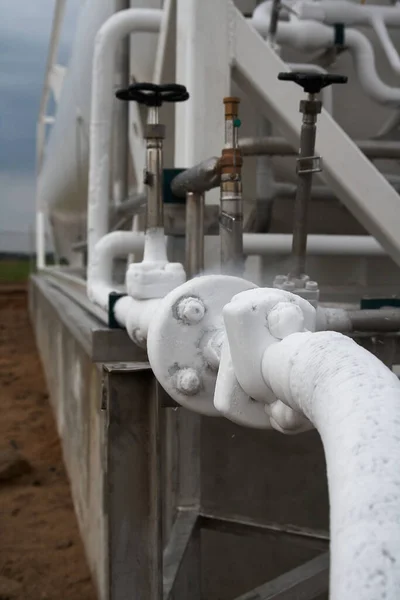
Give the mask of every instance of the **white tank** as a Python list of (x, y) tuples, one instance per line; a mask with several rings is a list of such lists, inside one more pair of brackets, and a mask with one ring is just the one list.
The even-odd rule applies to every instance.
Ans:
[[(125, 4), (120, 0), (86, 0), (81, 6), (75, 39), (56, 114), (56, 119), (46, 146), (43, 166), (38, 182), (39, 203), (46, 208), (52, 227), (55, 246), (58, 253), (72, 263), (76, 261), (76, 254), (70, 250), (72, 243), (86, 239), (86, 208), (88, 193), (89, 143), (92, 67), (95, 37), (102, 24), (119, 8)], [(151, 78), (157, 40), (157, 36), (153, 34), (142, 33), (136, 34), (131, 44), (131, 74), (137, 78)], [(131, 8), (161, 8), (162, 0), (131, 0)], [(112, 95), (114, 90), (109, 90)]]

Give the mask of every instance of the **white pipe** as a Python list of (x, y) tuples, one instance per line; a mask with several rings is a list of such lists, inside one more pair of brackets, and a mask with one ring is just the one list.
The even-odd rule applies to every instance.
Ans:
[(396, 27), (400, 27), (400, 12), (399, 7), (371, 6), (362, 5), (340, 0), (336, 0), (333, 2), (328, 1), (322, 2), (299, 2), (296, 6), (296, 13), (300, 19), (307, 19), (315, 20), (330, 25), (334, 25), (337, 23), (342, 23), (348, 26), (371, 26), (375, 32), (384, 49), (390, 65), (396, 73), (400, 73), (400, 57), (391, 39), (387, 30), (387, 26)]
[(114, 99), (113, 79), (115, 59), (117, 47), (122, 38), (134, 32), (159, 32), (163, 11), (158, 9), (128, 9), (116, 13), (107, 20), (98, 31), (95, 42), (91, 104), (89, 188), (87, 236), (88, 242), (88, 263), (92, 261), (95, 245), (108, 232), (108, 203), (110, 188), (110, 159), (113, 105)]
[[(291, 63), (287, 66), (293, 71), (304, 72), (308, 73), (310, 72), (322, 74), (326, 74), (329, 72), (321, 66), (315, 64), (301, 63)], [(333, 115), (333, 89), (332, 85), (324, 88), (321, 92), (321, 96), (323, 105), (325, 109), (329, 114)]]
[[(334, 33), (331, 27), (325, 26), (320, 23), (313, 21), (301, 21), (297, 19), (292, 19), (287, 22), (279, 22), (276, 40), (279, 45), (288, 46), (296, 49), (308, 51), (317, 51), (334, 45)], [(268, 35), (270, 19), (270, 12), (271, 6), (269, 1), (256, 7), (250, 20), (254, 28), (264, 37)]]
[[(355, 69), (361, 85), (364, 91), (377, 102), (386, 105), (396, 107), (400, 106), (400, 88), (394, 88), (387, 85), (379, 78), (375, 68), (373, 47), (367, 38), (361, 32), (351, 29), (345, 29), (345, 46), (349, 49), (355, 65)], [(306, 51), (327, 49), (334, 46), (334, 33), (332, 28), (315, 21), (303, 21), (293, 18), (288, 22), (280, 23), (277, 32), (277, 40), (279, 44)], [(253, 13), (252, 24), (261, 35), (265, 36), (268, 32), (270, 16), (270, 6), (268, 2), (258, 6)]]
[(347, 337), (333, 332), (316, 333), (295, 333), (268, 348), (263, 356), (262, 369), (264, 381), (277, 397), (295, 411), (305, 415), (316, 427), (322, 439), (326, 457), (330, 502), (331, 562), (330, 576), (330, 600), (398, 600), (400, 587), (400, 521), (399, 517), (400, 491), (399, 465), (400, 461), (400, 384), (396, 376), (378, 359)]
[[(118, 257), (126, 257), (130, 254), (143, 253), (145, 245), (145, 234), (141, 232), (116, 231), (107, 234), (96, 244), (93, 255), (93, 259), (88, 268), (87, 291), (89, 299), (95, 304), (107, 312), (109, 307), (109, 296), (111, 292), (125, 292), (120, 286), (114, 284), (112, 276), (113, 260)], [(150, 322), (153, 317), (160, 299), (142, 300), (136, 300), (127, 294), (116, 302), (114, 308), (114, 316), (120, 326), (126, 329), (129, 336), (135, 343), (142, 347), (146, 347), (147, 334)], [(163, 241), (165, 246), (165, 237)]]
[(380, 16), (374, 15), (371, 18), (371, 25), (381, 43), (387, 57), (389, 63), (394, 71), (398, 74), (400, 74), (400, 58), (398, 53), (390, 37), (386, 26), (383, 20)]
[(118, 323), (125, 328), (130, 338), (139, 346), (146, 348), (148, 330), (151, 321), (162, 299), (137, 300), (129, 296), (125, 296), (116, 302), (114, 309), (114, 315)]
[[(307, 240), (307, 254), (312, 255), (328, 256), (332, 255), (341, 256), (386, 256), (386, 252), (374, 238), (369, 236), (341, 235), (321, 235), (309, 234)], [(243, 236), (243, 245), (245, 255), (253, 255), (290, 254), (292, 245), (292, 234), (244, 234)]]
[(394, 88), (387, 85), (380, 79), (376, 71), (374, 63), (374, 53), (372, 45), (365, 35), (358, 31), (353, 29), (346, 29), (345, 34), (345, 44), (348, 48), (352, 56), (360, 83), (367, 94), (378, 103), (389, 106), (400, 107), (400, 88)]
[(325, 0), (322, 2), (314, 2), (300, 1), (293, 6), (299, 19), (304, 20), (312, 20), (331, 25), (342, 23), (349, 26), (369, 26), (371, 23), (371, 17), (377, 16), (383, 20), (390, 27), (400, 27), (400, 11), (399, 7), (381, 6), (375, 5), (363, 5), (343, 0)]
[(38, 205), (36, 212), (36, 238), (35, 242), (36, 246), (36, 267), (38, 271), (43, 270), (46, 266), (46, 249), (45, 226), (45, 214), (43, 210), (42, 211)]
[(114, 259), (118, 257), (126, 257), (132, 253), (143, 252), (145, 236), (139, 232), (115, 231), (104, 235), (96, 245), (92, 254), (92, 260), (88, 266), (87, 277), (87, 293), (90, 300), (99, 306), (104, 310), (108, 311), (109, 294), (114, 291), (122, 291), (113, 283), (112, 272)]

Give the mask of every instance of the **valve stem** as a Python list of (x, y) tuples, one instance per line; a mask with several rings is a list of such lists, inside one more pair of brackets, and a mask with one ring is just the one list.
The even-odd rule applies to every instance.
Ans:
[(221, 168), (220, 203), (220, 230), (221, 252), (221, 265), (225, 273), (238, 275), (243, 272), (244, 267), (243, 248), (243, 217), (242, 194), (242, 181), (241, 170), (243, 162), (241, 151), (238, 146), (238, 129), (241, 123), (238, 117), (239, 98), (234, 97), (227, 97), (223, 100), (225, 107), (225, 144), (220, 161)]

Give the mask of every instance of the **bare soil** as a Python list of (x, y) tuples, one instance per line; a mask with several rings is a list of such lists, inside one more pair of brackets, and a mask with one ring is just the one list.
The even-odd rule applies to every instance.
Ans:
[(43, 374), (28, 316), (26, 288), (0, 287), (0, 469), (8, 462), (0, 479), (0, 600), (96, 600), (96, 595), (87, 565), (71, 498), (69, 483), (63, 463), (61, 450), (50, 405)]

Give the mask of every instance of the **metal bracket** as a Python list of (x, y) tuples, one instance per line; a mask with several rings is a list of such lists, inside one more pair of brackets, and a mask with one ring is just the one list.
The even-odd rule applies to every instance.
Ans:
[(317, 173), (322, 171), (322, 158), (317, 155), (316, 156), (304, 157), (297, 157), (296, 173), (300, 175), (313, 173)]
[(186, 204), (186, 197), (179, 197), (175, 195), (172, 191), (171, 187), (171, 183), (174, 178), (186, 169), (173, 168), (175, 169), (163, 169), (162, 183), (163, 189), (163, 200), (164, 204)]
[(219, 218), (219, 222), (221, 226), (222, 227), (227, 231), (232, 232), (234, 227), (233, 228), (233, 223), (242, 221), (243, 220), (241, 216), (234, 216), (224, 212), (221, 212)]
[(111, 329), (122, 329), (115, 318), (114, 312), (114, 308), (117, 301), (121, 298), (127, 295), (127, 294), (115, 292), (110, 292), (108, 300), (108, 327)]

